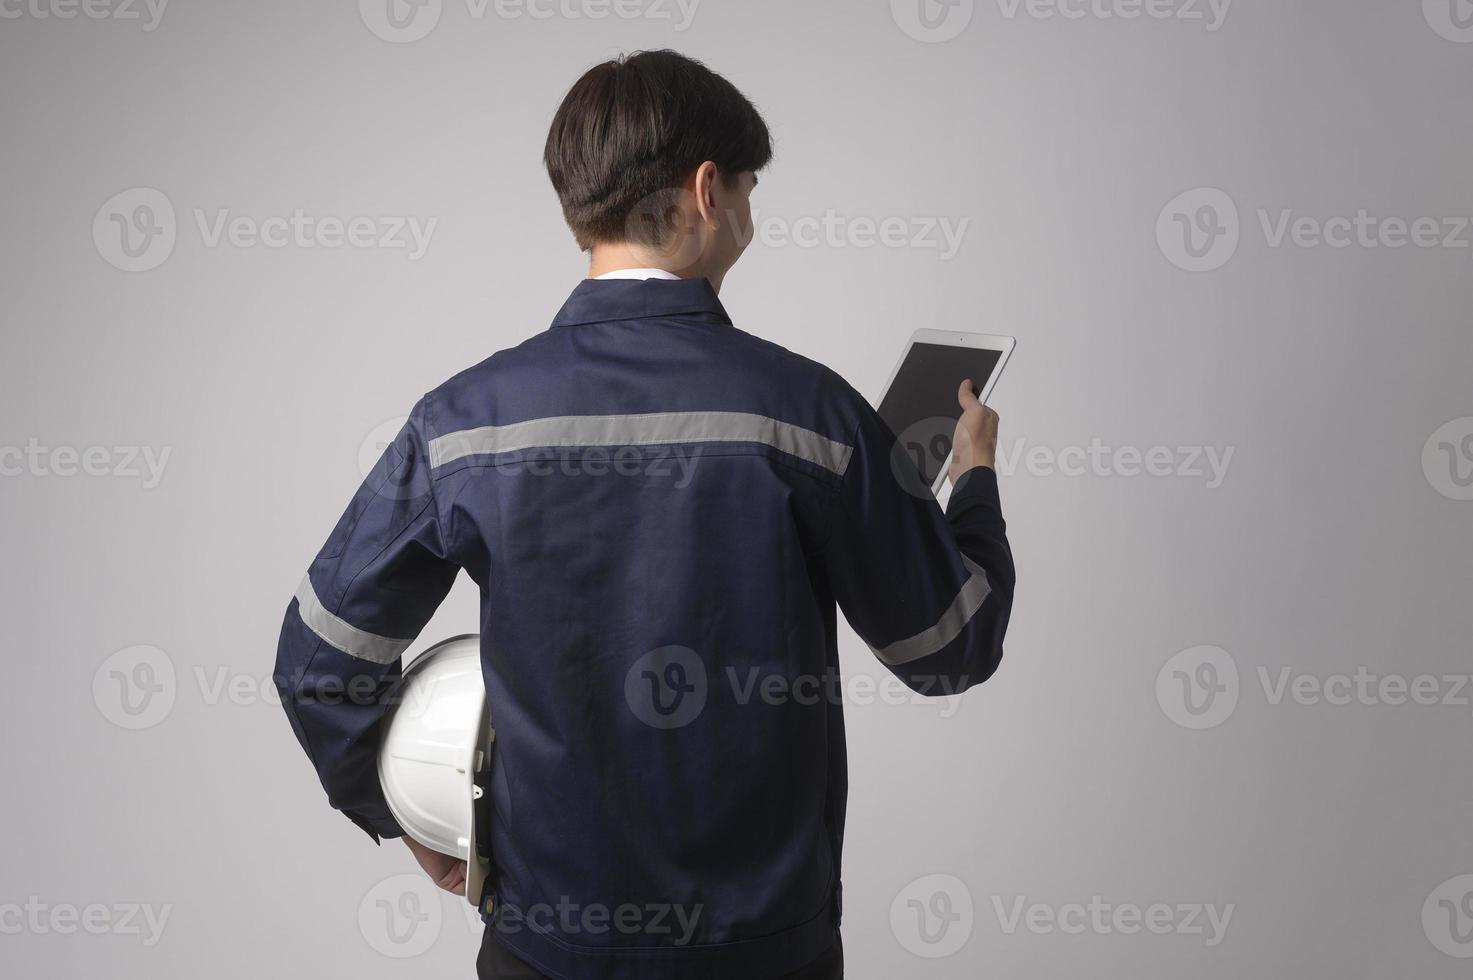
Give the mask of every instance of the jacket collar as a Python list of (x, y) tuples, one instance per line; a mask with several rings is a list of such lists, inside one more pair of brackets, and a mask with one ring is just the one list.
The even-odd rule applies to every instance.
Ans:
[(553, 328), (592, 323), (683, 315), (702, 315), (730, 327), (731, 321), (708, 279), (698, 278), (674, 280), (585, 279), (578, 284), (553, 321)]

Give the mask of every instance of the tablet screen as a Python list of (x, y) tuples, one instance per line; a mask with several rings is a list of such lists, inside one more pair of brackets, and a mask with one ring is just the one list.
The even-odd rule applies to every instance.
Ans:
[(915, 342), (909, 349), (877, 411), (900, 440), (900, 446), (915, 462), (928, 486), (934, 485), (950, 452), (955, 423), (962, 413), (956, 397), (962, 379), (971, 378), (975, 390), (986, 384), (1001, 358), (1001, 351)]

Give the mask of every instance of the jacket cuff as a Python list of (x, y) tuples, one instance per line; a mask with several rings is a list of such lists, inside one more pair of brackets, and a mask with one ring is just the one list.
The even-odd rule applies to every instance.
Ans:
[(343, 811), (346, 817), (371, 837), (376, 843), (380, 843), (382, 839), (395, 839), (405, 836), (405, 832), (392, 818), (386, 816), (376, 820), (371, 820), (360, 814)]
[(999, 523), (1003, 522), (996, 471), (992, 467), (978, 466), (964, 472), (954, 487), (946, 509), (947, 517), (953, 518), (975, 510), (992, 518)]

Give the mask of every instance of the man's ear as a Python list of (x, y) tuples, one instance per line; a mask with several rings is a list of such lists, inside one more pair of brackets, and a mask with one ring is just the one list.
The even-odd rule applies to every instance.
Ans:
[(711, 161), (705, 161), (695, 171), (693, 189), (697, 208), (702, 221), (713, 230), (718, 230), (721, 226), (721, 213), (716, 197), (716, 182), (721, 178), (717, 166)]

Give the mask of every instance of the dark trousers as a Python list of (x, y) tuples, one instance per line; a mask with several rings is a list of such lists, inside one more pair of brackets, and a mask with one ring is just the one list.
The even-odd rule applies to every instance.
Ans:
[[(479, 980), (547, 980), (547, 978), (510, 952), (493, 938), (493, 930), (488, 928), (485, 932), (477, 961), (477, 973)], [(843, 980), (843, 954), (841, 942), (836, 942), (830, 950), (811, 963), (797, 971), (785, 975), (777, 980)]]

